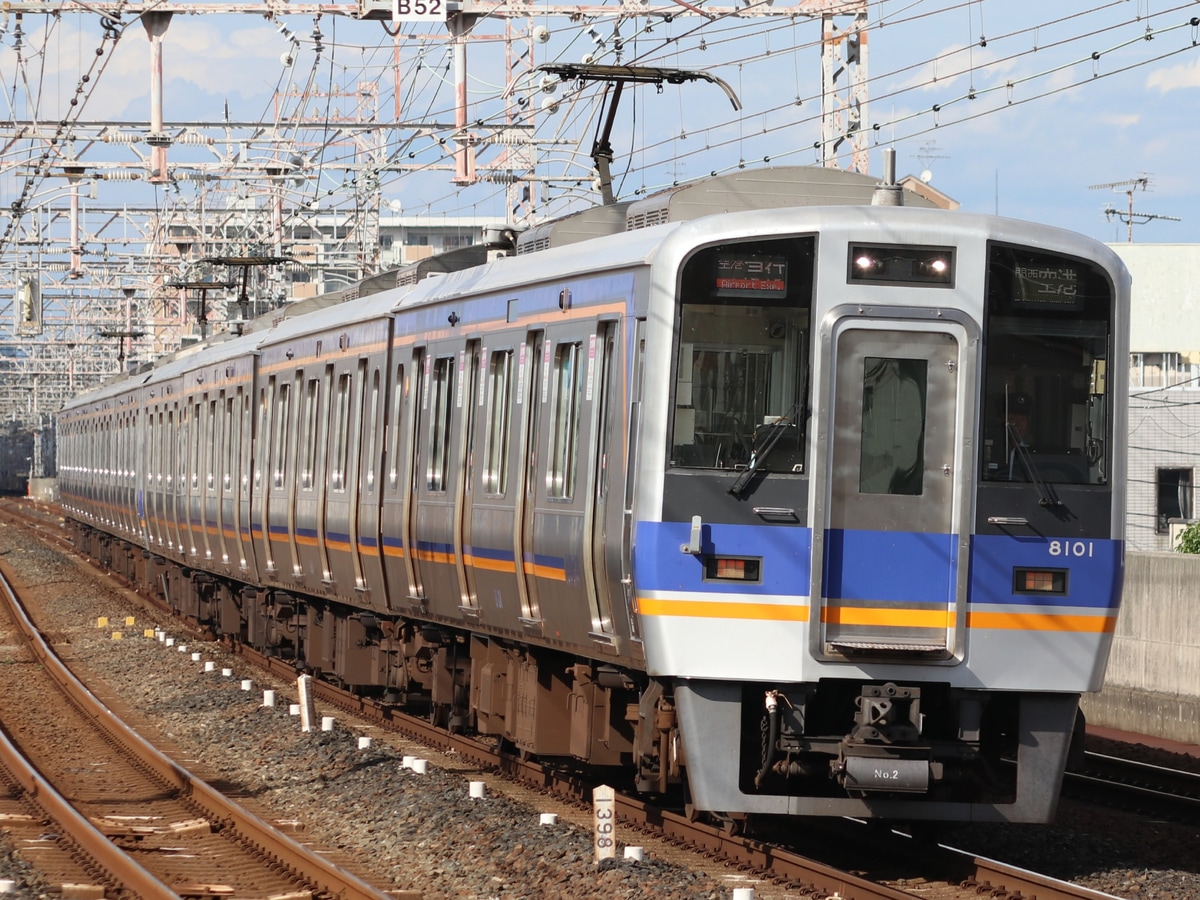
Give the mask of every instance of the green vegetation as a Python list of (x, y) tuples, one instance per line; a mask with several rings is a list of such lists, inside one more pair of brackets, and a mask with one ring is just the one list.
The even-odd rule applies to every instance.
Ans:
[(1190, 525), (1181, 532), (1179, 542), (1175, 548), (1176, 552), (1192, 554), (1200, 554), (1200, 521)]

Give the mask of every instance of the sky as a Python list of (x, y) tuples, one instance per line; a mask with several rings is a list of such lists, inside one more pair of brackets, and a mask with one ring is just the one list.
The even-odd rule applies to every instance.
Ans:
[[(867, 53), (871, 174), (880, 175), (883, 146), (895, 146), (900, 174), (928, 172), (932, 185), (970, 209), (1065, 227), (1105, 241), (1125, 241), (1131, 189), (1137, 242), (1200, 242), (1200, 181), (1194, 148), (1200, 143), (1200, 2), (975, 0), (886, 0), (868, 3)], [(376, 179), (390, 207), (418, 216), (502, 216), (508, 203), (503, 185), (455, 186), (446, 168), (453, 139), (453, 77), (443, 25), (404, 25), (395, 41), (379, 23), (341, 16), (265, 18), (259, 15), (174, 16), (164, 42), (165, 119), (169, 122), (251, 121), (292, 139), (308, 163), (306, 178), (289, 189), (313, 208), (343, 208)], [(627, 88), (614, 118), (613, 167), (619, 197), (628, 198), (702, 175), (747, 166), (819, 163), (820, 24), (802, 17), (707, 18), (685, 13), (705, 5), (681, 0), (654, 0), (652, 8), (681, 14), (622, 20), (618, 3), (606, 14), (571, 21), (532, 2), (533, 17), (506, 20), (519, 36), (544, 27), (546, 41), (517, 42), (540, 63), (593, 61), (685, 69), (723, 80), (742, 103), (738, 113), (718, 86), (704, 81)], [(143, 130), (149, 117), (149, 41), (133, 16), (105, 34), (96, 15), (61, 15), (0, 22), (0, 108), (8, 119), (112, 121)], [(491, 15), (476, 23), (468, 49), (468, 109), (479, 134), (511, 118), (531, 126), (539, 140), (540, 212), (547, 216), (597, 201), (589, 153), (602, 109), (600, 89), (529, 72), (506, 91), (510, 62), (504, 55), (505, 20)], [(380, 132), (375, 146), (318, 145), (340, 117), (352, 114), (370, 84), (380, 121), (403, 124)], [(163, 191), (140, 183), (106, 184), (99, 196), (160, 205)], [(220, 142), (212, 147), (173, 146), (172, 164), (230, 158)], [(92, 145), (75, 148), (92, 159), (133, 160), (137, 147)], [(0, 194), (21, 188), (3, 165), (15, 159), (13, 145), (0, 140)], [(347, 159), (372, 167), (387, 159), (410, 169), (346, 172)], [(242, 163), (270, 156), (263, 142), (240, 149)], [(484, 148), (480, 168), (497, 163), (500, 150)], [(745, 10), (782, 9), (782, 0), (763, 0)]]

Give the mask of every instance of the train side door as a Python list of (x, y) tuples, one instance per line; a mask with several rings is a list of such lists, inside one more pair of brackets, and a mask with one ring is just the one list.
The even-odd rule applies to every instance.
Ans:
[(167, 432), (164, 436), (166, 455), (164, 462), (164, 492), (167, 520), (168, 548), (174, 552), (183, 555), (183, 534), (180, 524), (181, 513), (178, 500), (180, 464), (179, 459), (182, 437), (181, 406), (176, 402), (167, 407), (166, 418)]
[(415, 555), (419, 561), (425, 597), (431, 608), (447, 615), (459, 615), (463, 599), (456, 545), (460, 540), (456, 517), (460, 484), (463, 476), (461, 460), (464, 391), (467, 351), (460, 343), (429, 346), (425, 362), (426, 376), (421, 399), (421, 422), (415, 438), (422, 457), (416, 476), (414, 495), (416, 502), (414, 533)]
[(961, 373), (965, 333), (955, 324), (865, 322), (857, 319), (833, 328), (832, 349), (835, 371), (823, 431), (830, 435), (825, 466), (829, 486), (821, 536), (814, 540), (814, 555), (823, 553), (823, 565), (812, 567), (821, 584), (812, 596), (820, 599), (820, 653), (828, 658), (890, 658), (915, 654), (932, 659), (947, 659), (957, 651), (966, 588), (962, 485), (968, 480), (957, 411), (967, 391)]
[(411, 499), (411, 462), (413, 401), (411, 391), (416, 367), (406, 364), (398, 348), (395, 352), (396, 363), (383, 372), (381, 419), (383, 438), (380, 495), (378, 515), (379, 551), (385, 595), (389, 610), (407, 609), (411, 601), (418, 596), (413, 565), (409, 549), (410, 531), (408, 510)]
[(184, 556), (194, 555), (197, 551), (197, 539), (195, 533), (195, 519), (192, 502), (192, 475), (195, 465), (194, 459), (195, 433), (198, 427), (198, 418), (190, 399), (186, 397), (181, 402), (181, 433), (179, 463), (180, 469), (178, 484), (179, 517), (181, 524), (181, 549)]
[(467, 489), (469, 528), (463, 536), (470, 553), (468, 572), (472, 594), (480, 608), (486, 609), (489, 623), (511, 625), (519, 621), (526, 629), (539, 628), (527, 591), (526, 578), (521, 566), (523, 539), (523, 512), (527, 489), (534, 479), (526, 460), (529, 446), (526, 416), (529, 409), (529, 345), (523, 332), (497, 332), (480, 351), (474, 430), (470, 485)]
[(315, 498), (310, 507), (312, 513), (301, 519), (299, 527), (306, 543), (309, 539), (304, 529), (316, 526), (316, 548), (315, 569), (322, 584), (329, 585), (334, 581), (330, 560), (329, 533), (327, 527), (328, 516), (330, 457), (330, 436), (335, 405), (334, 396), (334, 365), (326, 364), (321, 374), (315, 406), (315, 424), (313, 441), (306, 464), (310, 473), (308, 485)]
[(221, 421), (221, 408), (216, 396), (205, 395), (200, 399), (198, 420), (200, 425), (198, 440), (199, 481), (196, 487), (197, 509), (199, 513), (200, 534), (204, 543), (203, 548), (205, 559), (212, 559), (212, 547), (217, 544), (216, 537), (222, 526), (218, 519), (218, 508), (216, 490), (217, 451), (220, 447)]
[(521, 421), (521, 444), (518, 464), (524, 483), (518, 493), (515, 515), (519, 527), (514, 530), (514, 554), (518, 575), (520, 601), (522, 609), (521, 618), (529, 625), (542, 622), (538, 591), (538, 582), (533, 556), (536, 504), (532, 501), (537, 495), (539, 476), (540, 449), (541, 389), (544, 367), (543, 354), (545, 346), (544, 335), (541, 331), (530, 334), (520, 353), (518, 380), (518, 403), (523, 409)]
[(583, 322), (547, 329), (537, 398), (542, 408), (539, 451), (546, 455), (535, 467), (537, 476), (532, 545), (526, 547), (526, 572), (530, 572), (530, 549), (542, 613), (549, 626), (571, 641), (612, 643), (612, 612), (602, 548), (596, 548), (596, 540), (604, 540), (607, 516), (607, 484), (602, 474), (609, 437), (603, 416), (611, 390), (612, 354), (608, 349), (616, 339), (616, 322)]
[(254, 462), (253, 487), (254, 507), (252, 511), (252, 533), (257, 525), (258, 537), (261, 541), (262, 567), (261, 575), (273, 575), (277, 569), (272, 550), (270, 535), (271, 506), (273, 479), (272, 469), (277, 451), (276, 444), (278, 428), (275, 424), (277, 414), (277, 377), (271, 374), (260, 393), (258, 411), (259, 420), (256, 442), (259, 452)]
[(373, 363), (368, 383), (362, 389), (364, 408), (360, 416), (360, 429), (352, 449), (358, 456), (350, 484), (353, 492), (357, 519), (357, 546), (355, 554), (357, 590), (373, 590), (372, 606), (383, 609), (386, 594), (382, 564), (381, 509), (380, 502), (384, 462), (391, 464), (384, 453), (383, 432), (383, 415), (385, 399), (383, 371), (378, 363)]
[(229, 495), (230, 478), (229, 439), (233, 413), (233, 399), (225, 390), (221, 390), (216, 400), (210, 402), (210, 415), (212, 423), (210, 458), (207, 472), (208, 492), (208, 504), (213, 512), (213, 523), (210, 527), (213, 534), (212, 546), (216, 557), (222, 566), (229, 563), (228, 541), (227, 537), (233, 524), (231, 497)]
[(293, 408), (299, 405), (296, 401), (301, 382), (299, 377), (293, 379), (281, 374), (277, 381), (277, 393), (272, 425), (272, 435), (268, 476), (269, 501), (267, 505), (264, 527), (266, 558), (274, 564), (273, 570), (276, 578), (285, 577), (290, 579), (301, 572), (294, 542), (296, 477), (295, 443), (296, 426), (293, 420)]
[[(590, 535), (591, 550), (585, 557), (585, 569), (594, 592), (592, 603), (593, 633), (610, 634), (614, 631), (611, 589), (619, 586), (621, 576), (620, 543), (609, 541), (609, 508), (610, 476), (619, 477), (621, 469), (619, 462), (622, 446), (622, 423), (613, 410), (622, 408), (622, 399), (619, 395), (620, 368), (618, 364), (616, 322), (600, 322), (595, 337), (590, 339), (589, 379), (588, 390), (592, 395), (593, 438), (591, 447), (589, 490), (592, 500), (585, 512), (585, 534)], [(622, 486), (618, 481), (616, 485), (619, 496)]]
[(458, 389), (462, 400), (458, 406), (460, 435), (456, 458), (458, 476), (455, 493), (455, 507), (454, 560), (458, 576), (462, 607), (478, 612), (478, 597), (474, 566), (467, 563), (468, 557), (472, 555), (472, 484), (475, 467), (475, 444), (478, 414), (477, 397), (481, 399), (486, 395), (480, 385), (481, 347), (477, 339), (468, 343), (465, 359), (465, 368), (461, 373)]
[(356, 517), (351, 514), (352, 501), (347, 487), (348, 441), (357, 413), (354, 407), (353, 394), (361, 380), (356, 371), (353, 375), (340, 363), (326, 365), (324, 397), (319, 414), (321, 422), (317, 469), (319, 543), (321, 550), (320, 559), (323, 582), (346, 592), (357, 582), (349, 572), (358, 568), (351, 563), (351, 557), (356, 556)]
[(243, 571), (254, 569), (254, 552), (252, 536), (251, 499), (252, 495), (251, 474), (257, 462), (253, 456), (254, 442), (252, 438), (254, 426), (253, 419), (254, 406), (252, 393), (247, 386), (239, 386), (238, 391), (239, 442), (234, 446), (237, 457), (237, 480), (235, 486), (239, 553), (238, 566)]
[(422, 562), (416, 543), (419, 487), (423, 478), (425, 424), (428, 418), (428, 385), (430, 381), (431, 354), (425, 347), (414, 350), (410, 379), (413, 387), (407, 394), (407, 414), (405, 421), (406, 452), (403, 471), (404, 503), (402, 533), (402, 542), (409, 584), (409, 599), (423, 603), (428, 599)]

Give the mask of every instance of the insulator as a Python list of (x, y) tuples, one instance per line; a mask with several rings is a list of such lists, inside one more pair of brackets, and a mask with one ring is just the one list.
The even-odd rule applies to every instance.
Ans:
[(214, 139), (210, 136), (192, 132), (186, 132), (175, 139), (175, 143), (179, 144), (212, 146), (215, 142)]
[(520, 146), (530, 143), (529, 135), (524, 130), (510, 129), (502, 129), (494, 132), (487, 142), (493, 144)]
[(105, 134), (104, 141), (108, 143), (131, 144), (140, 143), (143, 139), (142, 135), (138, 133), (122, 132), (118, 131)]
[(114, 170), (100, 173), (99, 177), (107, 181), (131, 181), (140, 180), (141, 176), (140, 172), (129, 170)]

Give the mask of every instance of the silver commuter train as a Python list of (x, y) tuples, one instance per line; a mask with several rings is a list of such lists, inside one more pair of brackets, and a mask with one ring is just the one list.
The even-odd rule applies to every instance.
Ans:
[(82, 547), (216, 632), (295, 660), (298, 667), (465, 730), (497, 735), (521, 752), (626, 767), (636, 789), (666, 793), (684, 781), (693, 808), (725, 814), (846, 815), (914, 820), (1048, 821), (1053, 815), (1082, 692), (1100, 689), (1119, 602), (1122, 575), (1129, 275), (1104, 245), (1055, 229), (987, 216), (869, 205), (873, 180), (815, 168), (737, 174), (575, 220), (557, 239), (546, 228), (525, 237), (531, 251), (357, 298), (182, 352), (69, 402), (59, 416), (59, 493)]

